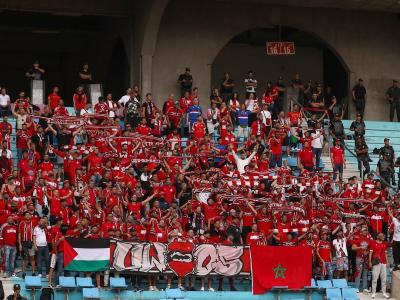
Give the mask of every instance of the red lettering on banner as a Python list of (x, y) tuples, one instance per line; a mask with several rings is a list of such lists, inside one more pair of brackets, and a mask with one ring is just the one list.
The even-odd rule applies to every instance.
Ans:
[(111, 260), (110, 268), (120, 272), (147, 273), (173, 273), (179, 277), (183, 277), (189, 275), (203, 276), (216, 274), (225, 276), (246, 275), (250, 275), (250, 255), (248, 246), (237, 246), (206, 244), (195, 244), (188, 242), (172, 242), (168, 244), (160, 243), (145, 243), (111, 240)]

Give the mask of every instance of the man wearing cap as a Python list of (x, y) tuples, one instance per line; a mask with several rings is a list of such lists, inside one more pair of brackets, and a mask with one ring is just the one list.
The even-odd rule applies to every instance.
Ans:
[(20, 284), (14, 284), (13, 289), (14, 293), (10, 295), (5, 299), (10, 300), (26, 300), (28, 299), (20, 295), (20, 291), (21, 289)]
[(400, 120), (400, 89), (398, 86), (398, 81), (393, 79), (393, 83), (391, 87), (389, 87), (386, 93), (386, 98), (388, 99), (390, 106), (390, 121), (393, 122), (394, 118), (394, 114), (396, 110), (397, 118), (398, 123)]
[(364, 115), (365, 105), (367, 95), (365, 87), (363, 85), (363, 79), (359, 78), (361, 79), (358, 79), (358, 83), (353, 87), (352, 92), (352, 97), (357, 113)]

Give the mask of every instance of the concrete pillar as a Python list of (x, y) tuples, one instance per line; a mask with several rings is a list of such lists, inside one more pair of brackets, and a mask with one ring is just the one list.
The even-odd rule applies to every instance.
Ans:
[(153, 60), (153, 55), (149, 54), (145, 54), (140, 57), (140, 91), (141, 89), (143, 95), (152, 91), (152, 80)]

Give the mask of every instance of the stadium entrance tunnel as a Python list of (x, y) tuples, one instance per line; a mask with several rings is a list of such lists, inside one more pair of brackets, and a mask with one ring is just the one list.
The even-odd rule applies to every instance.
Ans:
[[(236, 85), (234, 90), (239, 92), (241, 101), (245, 96), (245, 90), (243, 82), (249, 70), (253, 70), (258, 83), (257, 94), (258, 98), (264, 93), (267, 81), (271, 81), (274, 85), (281, 75), (285, 85), (289, 86), (295, 74), (299, 74), (301, 80), (304, 85), (310, 80), (331, 87), (332, 93), (337, 99), (346, 103), (349, 90), (349, 72), (348, 68), (340, 56), (328, 45), (322, 39), (304, 31), (290, 27), (275, 26), (273, 27), (252, 29), (242, 32), (231, 39), (217, 55), (212, 64), (211, 71), (211, 86), (220, 88), (224, 72), (229, 72)], [(295, 50), (295, 55), (267, 55), (266, 42), (277, 42), (275, 41), (294, 42)]]
[(1, 85), (7, 88), (12, 100), (16, 99), (19, 91), (25, 91), (29, 96), (31, 87), (30, 79), (25, 78), (25, 72), (32, 67), (33, 62), (38, 60), (42, 68), (46, 71), (44, 75), (46, 96), (51, 92), (52, 86), (56, 85), (60, 86), (60, 94), (68, 107), (72, 105), (72, 95), (80, 80), (78, 74), (82, 67), (83, 63), (88, 62), (94, 83), (102, 83), (104, 92), (112, 92), (116, 96), (124, 91), (129, 81), (129, 66), (127, 62), (125, 46), (121, 41), (121, 34), (116, 30), (123, 27), (118, 25), (125, 23), (125, 18), (94, 15), (65, 15), (59, 14), (2, 10), (0, 14), (1, 47), (0, 52), (2, 59), (2, 70), (0, 78)]

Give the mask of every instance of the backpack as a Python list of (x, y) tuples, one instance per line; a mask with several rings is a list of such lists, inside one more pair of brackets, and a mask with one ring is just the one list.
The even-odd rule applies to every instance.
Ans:
[(53, 288), (47, 287), (43, 287), (41, 291), (40, 300), (54, 300), (54, 293)]

